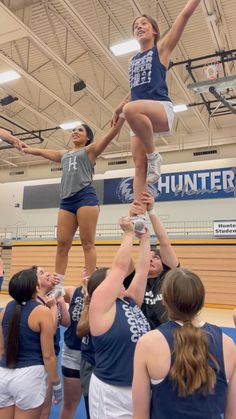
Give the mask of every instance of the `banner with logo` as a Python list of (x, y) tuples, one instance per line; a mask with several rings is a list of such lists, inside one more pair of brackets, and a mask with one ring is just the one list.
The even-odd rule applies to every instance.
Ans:
[[(177, 201), (201, 199), (231, 198), (236, 196), (236, 167), (231, 168), (226, 168), (184, 172), (167, 173), (162, 174), (158, 183), (149, 187), (156, 201)], [(119, 178), (99, 180), (95, 180), (93, 184), (100, 203), (100, 205), (129, 203), (133, 201), (133, 177)], [(23, 209), (31, 209), (54, 208), (58, 207), (59, 203), (59, 184), (42, 184), (44, 185), (25, 186), (23, 197)]]
[[(154, 196), (156, 201), (160, 202), (165, 201), (177, 201), (201, 199), (206, 199), (229, 198), (236, 197), (236, 167), (183, 172), (168, 173), (162, 174), (157, 184), (149, 186)], [(128, 178), (106, 179), (104, 181), (104, 189), (103, 204), (114, 204), (129, 203), (133, 201), (133, 178), (129, 177)]]

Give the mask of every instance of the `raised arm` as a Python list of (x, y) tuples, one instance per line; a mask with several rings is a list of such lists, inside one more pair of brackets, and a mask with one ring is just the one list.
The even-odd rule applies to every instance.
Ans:
[(52, 386), (54, 398), (54, 403), (57, 404), (61, 401), (62, 397), (62, 387), (60, 381), (60, 379), (57, 368), (57, 360), (55, 355), (53, 339), (54, 333), (54, 329), (53, 320), (51, 315), (48, 310), (45, 306), (41, 306), (37, 308), (38, 312), (36, 314), (38, 321), (38, 325), (40, 329), (40, 339), (43, 358), (45, 368), (52, 383)]
[(113, 125), (105, 136), (99, 140), (87, 147), (87, 151), (89, 156), (92, 161), (95, 161), (98, 156), (103, 152), (108, 145), (115, 137), (117, 135), (121, 128), (124, 123), (124, 119), (123, 118), (119, 118), (118, 122), (114, 125)]
[(167, 233), (159, 218), (157, 216), (154, 209), (154, 199), (151, 193), (146, 189), (142, 194), (142, 203), (147, 205), (148, 213), (156, 236), (159, 242), (161, 257), (162, 262), (171, 268), (178, 266), (178, 259), (174, 250), (171, 244)]
[(158, 48), (159, 48), (159, 52), (161, 61), (164, 65), (168, 66), (171, 53), (174, 49), (179, 41), (189, 19), (192, 15), (202, 0), (189, 0), (186, 5), (177, 17), (171, 28), (165, 36), (160, 40)]
[(141, 306), (143, 302), (145, 290), (146, 289), (147, 279), (150, 263), (150, 236), (148, 231), (142, 235), (139, 248), (139, 256), (138, 261), (136, 265), (136, 270), (135, 275), (128, 289), (126, 290), (125, 295), (131, 297), (135, 301), (137, 305)]
[(111, 122), (111, 125), (116, 125), (117, 122), (125, 104), (129, 102), (131, 98), (131, 96), (130, 92), (129, 92), (122, 101), (116, 108), (113, 114)]
[[(71, 301), (76, 288), (77, 287), (71, 286), (66, 286), (64, 287), (63, 288), (63, 289), (65, 293), (63, 297), (66, 303), (70, 304)], [(57, 283), (53, 283), (54, 285), (58, 284), (58, 281), (55, 282)]]
[(57, 330), (58, 324), (58, 314), (56, 301), (55, 297), (51, 294), (49, 295), (45, 295), (43, 299), (45, 303), (50, 310), (52, 316), (54, 328), (54, 333), (55, 335)]
[(13, 145), (16, 148), (20, 151), (24, 148), (28, 147), (27, 144), (22, 141), (17, 137), (13, 136), (11, 133), (6, 130), (0, 128), (0, 138), (9, 144)]
[(120, 224), (124, 232), (123, 239), (121, 244), (113, 260), (112, 266), (103, 282), (97, 287), (92, 296), (90, 304), (89, 315), (91, 334), (98, 335), (105, 332), (110, 327), (105, 327), (111, 323), (111, 319), (114, 313), (114, 304), (120, 293), (121, 292), (124, 279), (127, 273), (131, 257), (131, 252), (133, 243), (134, 231), (132, 221), (127, 217), (122, 217)]
[(61, 162), (62, 156), (68, 151), (64, 150), (52, 150), (46, 149), (32, 148), (28, 147), (23, 150), (25, 154), (29, 154), (42, 157), (55, 162)]
[(133, 412), (133, 419), (150, 419), (150, 406), (151, 392), (150, 379), (147, 368), (146, 361), (146, 350), (147, 352), (146, 343), (142, 336), (138, 341), (135, 352), (134, 361), (134, 374), (132, 386)]
[(59, 382), (59, 377), (57, 369), (57, 362), (54, 350), (53, 338), (54, 334), (54, 328), (53, 319), (51, 314), (45, 306), (41, 306), (37, 308), (38, 323), (40, 328), (40, 336), (41, 346), (43, 357), (45, 367), (52, 382)]
[(60, 324), (65, 327), (69, 327), (71, 322), (70, 317), (70, 316), (66, 303), (64, 299), (64, 297), (60, 296), (62, 297), (57, 298), (57, 304), (61, 305), (60, 306), (61, 314), (61, 319)]

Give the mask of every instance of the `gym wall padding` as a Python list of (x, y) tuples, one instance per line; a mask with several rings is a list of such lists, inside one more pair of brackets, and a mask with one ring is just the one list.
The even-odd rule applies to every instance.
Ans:
[[(178, 256), (181, 266), (194, 271), (199, 274), (206, 288), (206, 303), (215, 306), (236, 306), (236, 240), (226, 240), (174, 240), (172, 244)], [(11, 275), (17, 271), (32, 265), (37, 265), (42, 267), (50, 272), (54, 272), (54, 265), (56, 250), (56, 242), (34, 241), (36, 242), (12, 242), (12, 252), (10, 274)], [(69, 254), (68, 267), (64, 284), (78, 286), (81, 282), (81, 275), (84, 264), (84, 260), (82, 248), (80, 242), (74, 242)], [(112, 260), (120, 242), (118, 241), (101, 240), (96, 242), (97, 256), (97, 266), (111, 266)], [(135, 243), (132, 255), (135, 263), (138, 255), (138, 243)]]

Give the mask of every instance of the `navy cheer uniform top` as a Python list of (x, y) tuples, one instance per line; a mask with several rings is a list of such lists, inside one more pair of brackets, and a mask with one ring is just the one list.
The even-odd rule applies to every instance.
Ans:
[[(21, 306), (21, 315), (19, 333), (19, 347), (16, 365), (14, 368), (21, 368), (39, 365), (44, 365), (42, 353), (41, 349), (40, 336), (40, 332), (33, 332), (28, 325), (28, 319), (31, 313), (40, 303), (34, 300), (26, 301), (26, 304)], [(8, 325), (12, 316), (14, 308), (17, 303), (14, 301), (10, 301), (6, 307), (2, 322), (2, 326), (5, 345), (6, 346), (7, 335), (7, 331)], [(6, 360), (4, 356), (0, 361), (0, 366), (6, 368)]]
[[(213, 393), (206, 396), (198, 392), (186, 397), (178, 397), (178, 390), (173, 390), (173, 383), (168, 374), (160, 384), (152, 384), (152, 392), (150, 412), (150, 419), (220, 419), (224, 412), (226, 400), (227, 382), (224, 366), (222, 335), (222, 331), (219, 327), (206, 323), (201, 328), (207, 333), (209, 352), (214, 356), (218, 363), (219, 367), (219, 373), (216, 368), (210, 360), (208, 362), (215, 371), (216, 375), (216, 382)], [(183, 327), (173, 321), (169, 321), (157, 328), (165, 337), (172, 353), (173, 347), (173, 339), (174, 331), (179, 327)], [(174, 356), (172, 355), (171, 360), (171, 367), (173, 364)]]
[(168, 95), (168, 88), (166, 82), (166, 77), (167, 69), (160, 61), (158, 50), (155, 45), (152, 49), (139, 53), (134, 56), (130, 62), (129, 67), (129, 79), (131, 94), (131, 101), (141, 100), (171, 101)]
[(81, 337), (78, 337), (76, 334), (77, 323), (79, 322), (83, 308), (84, 308), (84, 297), (82, 293), (82, 287), (79, 287), (75, 289), (69, 308), (69, 311), (71, 322), (70, 326), (67, 328), (64, 334), (64, 341), (67, 347), (74, 350), (80, 350), (81, 348)]
[(131, 386), (133, 377), (133, 361), (136, 344), (140, 337), (150, 330), (150, 327), (146, 319), (141, 310), (132, 299), (128, 298), (122, 299), (116, 299), (116, 312), (113, 324), (108, 331), (101, 335), (97, 336), (92, 336), (92, 340), (95, 348), (95, 368), (93, 372), (97, 378), (108, 384), (119, 386)]

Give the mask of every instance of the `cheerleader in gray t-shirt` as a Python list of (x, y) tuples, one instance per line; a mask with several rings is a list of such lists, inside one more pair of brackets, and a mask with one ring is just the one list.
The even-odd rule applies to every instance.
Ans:
[(96, 267), (96, 257), (95, 240), (96, 228), (99, 211), (98, 200), (94, 189), (91, 185), (93, 177), (95, 161), (120, 130), (123, 124), (124, 120), (121, 119), (117, 125), (112, 127), (106, 135), (101, 139), (93, 143), (93, 133), (90, 127), (85, 124), (81, 124), (74, 129), (71, 137), (74, 146), (72, 150), (56, 150), (29, 148), (24, 149), (25, 153), (43, 157), (52, 161), (61, 162), (62, 166), (62, 176), (60, 192), (60, 199), (61, 197), (57, 226), (57, 247), (55, 267), (56, 276), (60, 279), (60, 283), (56, 287), (59, 294), (62, 290), (62, 285), (68, 261), (68, 253), (72, 244), (72, 241), (78, 227), (80, 232), (80, 238), (83, 248), (85, 260), (85, 267), (89, 277)]

